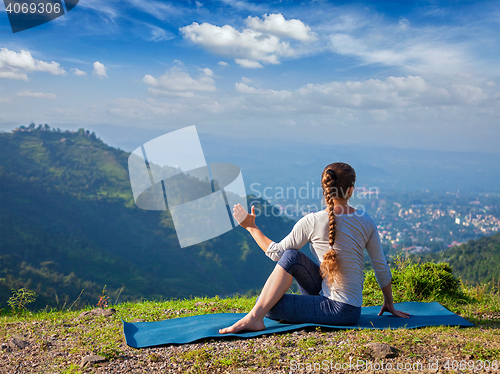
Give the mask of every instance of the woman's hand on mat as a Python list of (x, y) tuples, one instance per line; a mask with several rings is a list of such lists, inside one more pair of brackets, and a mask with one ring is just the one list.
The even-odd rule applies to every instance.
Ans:
[(241, 226), (246, 229), (250, 227), (256, 228), (255, 219), (256, 218), (255, 211), (255, 206), (252, 206), (251, 210), (251, 214), (247, 213), (246, 211), (241, 204), (236, 204), (238, 205), (234, 205), (233, 210), (234, 211), (233, 215), (234, 217)]
[(403, 312), (395, 309), (394, 304), (390, 303), (391, 304), (384, 302), (383, 306), (382, 306), (381, 310), (378, 315), (380, 316), (381, 315), (385, 312), (389, 312), (395, 316), (403, 318), (409, 318), (409, 313)]

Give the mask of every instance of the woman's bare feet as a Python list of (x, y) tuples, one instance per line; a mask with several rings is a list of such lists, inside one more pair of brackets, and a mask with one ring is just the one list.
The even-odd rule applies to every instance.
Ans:
[(248, 314), (231, 326), (226, 328), (220, 329), (219, 333), (223, 334), (230, 333), (237, 333), (241, 331), (258, 331), (265, 330), (265, 326), (262, 319), (252, 318)]

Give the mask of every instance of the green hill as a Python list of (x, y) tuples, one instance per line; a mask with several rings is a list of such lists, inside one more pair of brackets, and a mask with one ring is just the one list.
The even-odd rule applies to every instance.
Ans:
[(453, 274), (460, 277), (463, 280), (473, 284), (480, 283), (486, 283), (494, 280), (498, 281), (500, 278), (500, 268), (498, 264), (500, 263), (500, 233), (493, 235), (484, 237), (476, 240), (472, 240), (464, 244), (450, 248), (438, 253), (421, 256), (412, 256), (412, 260), (424, 262), (446, 262), (450, 264), (453, 270)]
[[(32, 127), (0, 135), (1, 162), (0, 170), (0, 307), (4, 307), (12, 289), (28, 288), (38, 292), (37, 307), (70, 305), (85, 290), (77, 305), (95, 304), (105, 284), (111, 297), (121, 301), (142, 299), (181, 298), (193, 295), (204, 296), (224, 295), (261, 288), (274, 265), (241, 227), (204, 243), (181, 249), (168, 211), (144, 211), (135, 206), (131, 191), (127, 168), (128, 153), (108, 146), (95, 136), (81, 129), (75, 132)], [(290, 231), (293, 221), (278, 217), (260, 216), (258, 225), (275, 240), (279, 240)]]

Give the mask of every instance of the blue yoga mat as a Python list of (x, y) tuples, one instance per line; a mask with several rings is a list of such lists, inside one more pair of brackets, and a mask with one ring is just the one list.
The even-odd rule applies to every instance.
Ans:
[(400, 328), (415, 328), (429, 326), (451, 326), (470, 327), (474, 325), (470, 322), (448, 310), (437, 302), (426, 303), (420, 302), (405, 302), (395, 304), (396, 309), (409, 313), (411, 318), (405, 319), (396, 317), (386, 312), (383, 316), (378, 316), (381, 306), (362, 307), (361, 317), (356, 325), (344, 326), (326, 325), (310, 323), (296, 324), (281, 323), (265, 318), (264, 323), (267, 329), (257, 332), (241, 332), (237, 334), (220, 334), (218, 330), (233, 324), (245, 315), (245, 313), (233, 313), (209, 314), (171, 319), (155, 322), (142, 322), (130, 323), (123, 321), (123, 329), (127, 344), (134, 348), (141, 348), (171, 344), (184, 344), (207, 338), (223, 338), (229, 336), (237, 336), (243, 338), (248, 338), (268, 334), (287, 332), (302, 329), (306, 327), (320, 327), (338, 329), (377, 329)]

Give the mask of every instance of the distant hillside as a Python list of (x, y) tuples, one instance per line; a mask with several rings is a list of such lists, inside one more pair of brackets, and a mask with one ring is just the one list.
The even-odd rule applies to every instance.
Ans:
[[(0, 307), (4, 307), (12, 289), (26, 287), (35, 290), (39, 295), (36, 306), (71, 304), (85, 288), (78, 305), (95, 304), (105, 284), (112, 298), (117, 298), (120, 289), (125, 286), (119, 300), (155, 299), (201, 295), (214, 296), (260, 288), (275, 264), (264, 255), (245, 230), (239, 227), (219, 237), (197, 245), (181, 249), (168, 211), (145, 211), (135, 207), (128, 178), (127, 163), (129, 153), (108, 146), (92, 134), (81, 129), (77, 132), (61, 131), (33, 126), (27, 130), (0, 134)], [(294, 222), (283, 218), (260, 216), (258, 220), (259, 225), (272, 239), (279, 240), (288, 234)]]
[(500, 280), (500, 233), (470, 241), (464, 244), (450, 248), (439, 253), (422, 256), (412, 256), (412, 260), (419, 260), (425, 262), (433, 261), (436, 262), (440, 261), (447, 262), (451, 265), (455, 276), (459, 276), (465, 281), (471, 284), (482, 283), (486, 283), (493, 280), (497, 281)]

